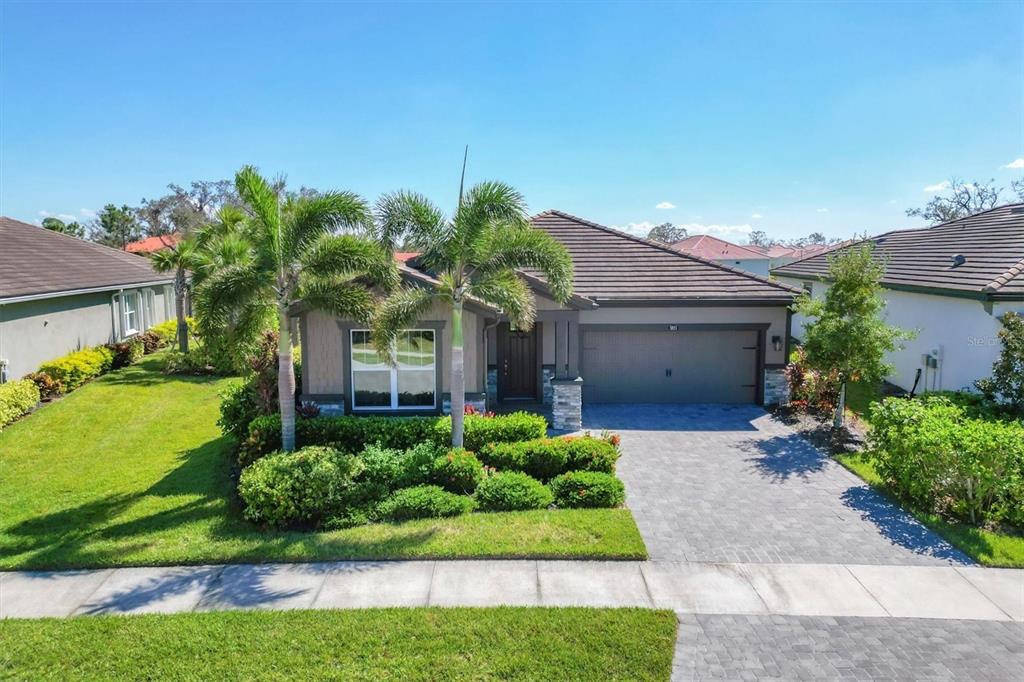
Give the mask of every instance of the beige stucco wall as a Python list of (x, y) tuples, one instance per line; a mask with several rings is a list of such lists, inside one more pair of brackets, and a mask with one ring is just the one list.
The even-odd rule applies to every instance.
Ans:
[[(303, 331), (305, 335), (303, 350), (303, 393), (315, 395), (340, 395), (344, 393), (345, 374), (348, 370), (348, 358), (344, 357), (344, 333), (338, 323), (340, 318), (318, 311), (304, 312)], [(464, 367), (467, 392), (483, 392), (483, 387), (481, 356), (483, 351), (481, 338), (482, 320), (480, 315), (466, 310), (463, 316), (464, 338)], [(442, 303), (438, 302), (421, 318), (425, 322), (444, 322), (441, 335), (442, 351), (442, 390), (447, 393), (450, 389), (451, 347), (451, 313)]]
[[(95, 293), (44, 299), (0, 305), (0, 359), (8, 360), (8, 376), (14, 380), (36, 370), (43, 363), (78, 349), (113, 342), (120, 337), (120, 328), (113, 301), (116, 291)], [(152, 317), (142, 320), (146, 328), (168, 319), (163, 287), (151, 287), (154, 294)], [(173, 318), (173, 294), (171, 294), (170, 313)], [(145, 289), (125, 289), (142, 293)]]

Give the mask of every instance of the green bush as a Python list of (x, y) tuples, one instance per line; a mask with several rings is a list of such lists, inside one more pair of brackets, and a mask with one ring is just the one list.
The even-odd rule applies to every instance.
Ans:
[(217, 423), (224, 435), (231, 435), (240, 440), (248, 434), (250, 423), (261, 414), (257, 397), (247, 381), (236, 381), (228, 385), (220, 394), (220, 416)]
[(624, 483), (611, 474), (593, 471), (573, 471), (558, 476), (551, 481), (550, 485), (556, 505), (565, 508), (611, 508), (620, 506), (625, 501)]
[(400, 521), (423, 518), (438, 518), (455, 516), (469, 513), (473, 508), (473, 501), (471, 497), (454, 494), (434, 485), (424, 485), (399, 490), (382, 502), (377, 512), (380, 519), (392, 521)]
[(307, 447), (292, 453), (276, 453), (262, 458), (242, 471), (237, 490), (245, 505), (244, 516), (251, 521), (277, 527), (302, 526), (316, 526), (327, 518), (343, 514), (352, 503), (353, 479), (359, 475), (362, 463), (359, 459), (326, 447)]
[(401, 467), (398, 477), (395, 482), (395, 488), (404, 488), (429, 484), (433, 482), (435, 462), (441, 454), (443, 449), (435, 443), (429, 441), (425, 441), (403, 451), (400, 459)]
[[(177, 339), (177, 322), (176, 318), (172, 318), (150, 328), (148, 333), (151, 333), (158, 338), (162, 346), (168, 346), (174, 344)], [(193, 325), (191, 320), (187, 318), (191, 331)]]
[(131, 365), (138, 361), (143, 356), (145, 349), (144, 342), (140, 337), (136, 336), (121, 342), (104, 346), (109, 349), (113, 357), (111, 367), (111, 369), (117, 369)]
[(22, 379), (0, 384), (0, 429), (19, 418), (35, 406), (41, 399), (39, 388), (32, 379)]
[(473, 453), (466, 450), (452, 449), (434, 459), (431, 477), (434, 483), (453, 493), (462, 494), (472, 494), (484, 476), (483, 465)]
[(539, 509), (549, 506), (553, 500), (551, 491), (539, 481), (521, 472), (498, 472), (485, 477), (478, 486), (475, 494), (478, 505), (483, 511), (507, 511)]
[(869, 441), (869, 452), (881, 477), (896, 493), (912, 502), (919, 509), (949, 514), (979, 525), (1007, 521), (1016, 524), (1024, 524), (1024, 423), (970, 418), (964, 408), (954, 404), (947, 397), (926, 397), (922, 399), (887, 398), (873, 408)]
[(97, 377), (111, 369), (114, 359), (114, 352), (108, 348), (102, 346), (93, 348), (82, 349), (43, 364), (38, 372), (46, 374), (59, 383), (65, 392), (73, 391), (90, 379)]
[[(463, 447), (475, 452), (490, 443), (516, 442), (542, 438), (547, 434), (547, 422), (543, 416), (525, 412), (518, 412), (505, 415), (490, 416), (478, 415), (466, 415), (464, 421), (464, 438)], [(448, 446), (451, 442), (451, 420), (449, 415), (440, 419), (437, 425), (437, 442)]]
[(541, 480), (548, 480), (566, 471), (596, 471), (612, 473), (619, 455), (617, 448), (608, 440), (589, 437), (569, 437), (551, 439), (545, 438), (515, 443), (494, 443), (481, 448), (478, 455), (484, 464), (502, 470), (521, 471)]

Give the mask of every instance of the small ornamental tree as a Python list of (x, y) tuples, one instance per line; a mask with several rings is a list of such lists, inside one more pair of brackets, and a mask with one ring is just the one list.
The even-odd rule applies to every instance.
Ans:
[(884, 273), (884, 264), (873, 259), (873, 243), (865, 241), (828, 257), (831, 285), (823, 299), (813, 299), (804, 293), (794, 306), (796, 312), (813, 319), (805, 328), (804, 348), (809, 366), (825, 373), (835, 372), (841, 385), (833, 427), (843, 427), (846, 386), (851, 381), (879, 382), (893, 370), (892, 366), (885, 361), (886, 354), (900, 348), (900, 340), (912, 337), (912, 333), (886, 324), (881, 315), (886, 304), (881, 294), (880, 281)]
[(1024, 317), (1014, 312), (1008, 312), (1001, 317), (1003, 327), (998, 333), (1002, 346), (999, 358), (993, 365), (991, 378), (982, 379), (975, 382), (975, 387), (989, 399), (1002, 401), (1009, 405), (1018, 413), (1024, 414)]

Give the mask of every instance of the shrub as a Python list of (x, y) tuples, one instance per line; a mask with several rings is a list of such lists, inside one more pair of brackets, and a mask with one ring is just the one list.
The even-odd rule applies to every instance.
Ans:
[(442, 448), (435, 443), (426, 441), (404, 451), (401, 456), (401, 469), (395, 483), (395, 488), (413, 487), (433, 483), (434, 479), (435, 462), (441, 454)]
[(790, 361), (785, 370), (791, 402), (805, 406), (809, 409), (822, 412), (830, 412), (834, 410), (838, 402), (840, 386), (838, 372), (824, 372), (811, 368), (807, 360), (806, 351), (801, 347), (797, 347), (791, 354)]
[(431, 478), (434, 483), (453, 493), (462, 494), (472, 494), (484, 476), (483, 466), (480, 461), (473, 453), (463, 449), (453, 449), (433, 459)]
[(607, 439), (598, 439), (588, 436), (579, 437), (545, 438), (516, 443), (495, 443), (480, 448), (479, 457), (487, 465), (502, 470), (521, 471), (541, 480), (548, 480), (566, 471), (579, 470), (613, 472), (619, 455), (617, 448)]
[[(525, 412), (519, 412), (511, 414), (494, 416), (474, 415), (466, 415), (464, 419), (464, 448), (475, 452), (488, 443), (513, 442), (542, 438), (547, 434), (547, 422), (543, 416)], [(449, 416), (439, 419), (438, 428), (438, 442), (446, 445), (451, 443), (451, 421)]]
[(377, 515), (384, 520), (400, 521), (423, 518), (438, 518), (456, 516), (470, 512), (473, 508), (473, 498), (451, 493), (434, 484), (400, 489), (380, 504)]
[(117, 369), (134, 364), (144, 355), (144, 343), (141, 338), (137, 336), (118, 343), (107, 345), (105, 348), (109, 349), (113, 357), (111, 367), (111, 369)]
[(36, 385), (40, 393), (41, 400), (48, 401), (59, 396), (65, 392), (62, 384), (57, 380), (45, 373), (41, 372), (36, 372), (27, 375), (23, 378), (33, 381)]
[(223, 433), (241, 439), (247, 435), (250, 423), (261, 414), (256, 397), (247, 382), (237, 381), (230, 384), (218, 395), (221, 399), (220, 408), (220, 416), (217, 423)]
[(141, 334), (137, 337), (142, 344), (144, 354), (151, 354), (162, 348), (165, 344), (161, 338), (152, 329)]
[(620, 506), (625, 500), (624, 484), (611, 474), (593, 471), (574, 471), (560, 475), (551, 481), (550, 486), (556, 503), (559, 507), (572, 508), (610, 508)]
[(238, 487), (239, 494), (245, 505), (244, 515), (249, 520), (277, 527), (301, 525), (316, 525), (327, 518), (343, 514), (352, 501), (353, 478), (358, 475), (362, 462), (356, 458), (325, 447), (307, 447), (293, 453), (277, 453), (264, 457), (242, 471)]
[(876, 405), (872, 413), (872, 429), (869, 435), (869, 451), (881, 477), (899, 495), (909, 500), (920, 509), (945, 513), (979, 524), (1006, 521), (1024, 523), (1024, 435), (1024, 423), (976, 419), (966, 415), (965, 410), (944, 397), (926, 397), (922, 399), (889, 398)]
[(363, 463), (362, 471), (358, 477), (357, 484), (361, 488), (358, 496), (362, 499), (368, 501), (379, 501), (399, 487), (405, 472), (407, 453), (400, 450), (385, 448), (375, 444), (364, 449), (358, 456)]
[(1019, 415), (1024, 415), (1024, 316), (1014, 312), (1008, 312), (999, 319), (1004, 327), (997, 333), (1001, 343), (1000, 357), (993, 365), (991, 377), (977, 381), (974, 386), (991, 399), (1002, 401)]
[(109, 371), (113, 363), (114, 355), (110, 349), (101, 346), (94, 348), (89, 348), (77, 351), (43, 364), (40, 368), (40, 373), (44, 373), (60, 384), (65, 392), (73, 391), (89, 380)]
[(498, 472), (485, 477), (478, 486), (475, 495), (479, 507), (486, 511), (513, 511), (545, 508), (551, 504), (553, 498), (550, 490), (539, 481), (522, 472)]
[(567, 469), (571, 471), (588, 471), (610, 473), (614, 473), (617, 461), (620, 455), (617, 446), (619, 438), (617, 434), (612, 434), (606, 439), (599, 439), (588, 436), (578, 437), (567, 436), (562, 439), (568, 443), (568, 460)]
[(167, 353), (165, 361), (164, 372), (170, 374), (192, 375), (197, 376), (225, 374), (224, 370), (217, 365), (203, 346), (190, 347), (189, 353), (182, 353), (177, 350), (172, 350)]
[[(165, 321), (150, 328), (149, 333), (156, 337), (159, 341), (161, 346), (168, 346), (174, 344), (177, 339), (177, 319), (173, 318)], [(193, 323), (191, 319), (186, 318), (191, 333)]]
[(19, 418), (33, 408), (41, 400), (40, 391), (36, 383), (30, 379), (23, 379), (0, 384), (0, 429)]

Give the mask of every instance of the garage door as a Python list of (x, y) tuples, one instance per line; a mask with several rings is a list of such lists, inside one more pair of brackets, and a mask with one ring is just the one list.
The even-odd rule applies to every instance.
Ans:
[(583, 348), (581, 374), (584, 380), (582, 400), (586, 403), (751, 403), (756, 401), (757, 344), (758, 331), (643, 331), (603, 330), (592, 328), (583, 330)]

